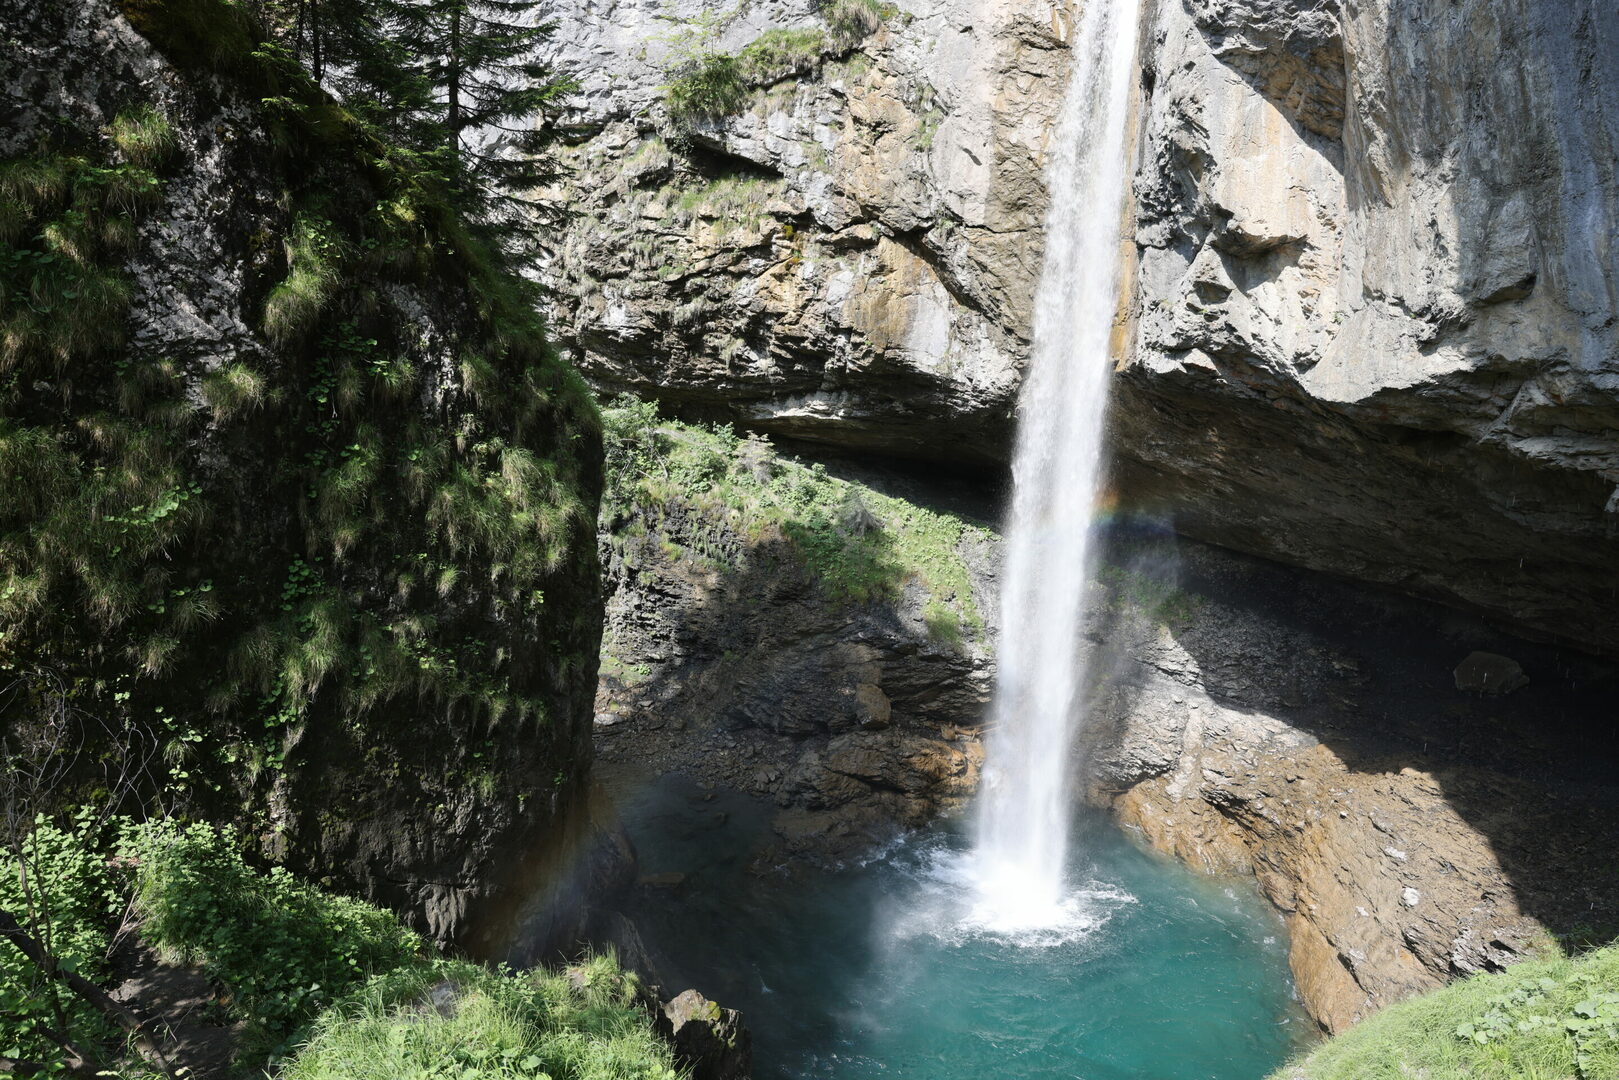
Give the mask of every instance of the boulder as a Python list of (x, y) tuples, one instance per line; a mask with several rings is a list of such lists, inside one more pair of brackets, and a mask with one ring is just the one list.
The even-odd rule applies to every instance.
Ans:
[(752, 1055), (751, 1034), (743, 1024), (738, 1011), (723, 1008), (694, 989), (687, 989), (664, 1006), (656, 1022), (661, 1034), (672, 1043), (679, 1065), (689, 1070), (692, 1080), (744, 1080), (751, 1075)]

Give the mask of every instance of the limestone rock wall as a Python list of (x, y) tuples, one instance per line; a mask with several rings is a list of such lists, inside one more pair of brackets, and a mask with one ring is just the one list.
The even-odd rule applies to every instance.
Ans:
[(1458, 602), (1603, 651), (1619, 646), (1619, 622), (1612, 618), (1619, 483), (1619, 254), (1612, 245), (1619, 209), (1613, 150), (1619, 125), (1619, 26), (1601, 3), (1464, 3), (1441, 8), (1395, 0), (1349, 4), (1190, 0), (1159, 4), (1147, 41), (1136, 212), (1135, 348), (1119, 372), (1115, 415), (1123, 492), (1171, 508), (1181, 530), (1239, 548)]
[[(558, 244), (550, 273), (564, 293), (555, 322), (575, 345), (582, 370), (602, 388), (655, 396), (686, 415), (737, 420), (759, 430), (893, 454), (985, 462), (1001, 460), (1026, 341), (1045, 199), (1039, 160), (1066, 69), (1065, 13), (1040, 5), (959, 1), (897, 10), (857, 46), (830, 46), (812, 69), (755, 90), (737, 115), (675, 123), (667, 115), (658, 89), (678, 67), (667, 40), (701, 5), (615, 6), (610, 15), (581, 17), (559, 0), (565, 30), (556, 60), (583, 73), (585, 89), (569, 122), (582, 137), (566, 158), (572, 173), (555, 197), (581, 213)], [(820, 29), (825, 21), (806, 5), (760, 4), (717, 39), (723, 48), (740, 49), (769, 26)]]
[[(1619, 581), (1619, 368), (1615, 340), (1619, 30), (1599, 0), (1472, 0), (1440, 10), (1414, 0), (1159, 0), (1143, 16), (1128, 331), (1115, 391), (1114, 436), (1122, 497), (1172, 515), (1181, 531), (1233, 547), (1458, 603), (1602, 651), (1619, 648), (1619, 623), (1606, 610)], [(658, 92), (674, 68), (669, 37), (697, 8), (617, 5), (603, 13), (557, 0), (564, 28), (556, 58), (583, 73), (570, 178), (556, 194), (587, 207), (557, 249), (550, 273), (564, 291), (556, 322), (597, 384), (657, 397), (672, 409), (838, 445), (941, 461), (1004, 461), (1040, 261), (1044, 143), (1067, 73), (1071, 8), (978, 0), (902, 4), (865, 40), (755, 90), (735, 115), (675, 125)], [(725, 32), (720, 44), (737, 51), (769, 27), (816, 28), (822, 17), (801, 5), (757, 4)]]

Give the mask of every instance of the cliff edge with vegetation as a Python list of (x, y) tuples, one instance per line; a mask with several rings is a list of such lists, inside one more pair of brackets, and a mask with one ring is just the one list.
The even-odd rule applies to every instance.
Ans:
[(587, 389), (546, 343), (529, 288), (460, 212), (445, 185), (320, 91), (288, 54), (265, 40), (244, 8), (215, 0), (6, 4), (9, 66), (0, 77), (0, 103), (13, 120), (0, 137), (0, 488), (0, 668), (9, 752), (19, 760), (76, 761), (38, 778), (55, 800), (109, 788), (180, 812), (239, 823), (264, 855), (392, 906), (441, 939), (464, 931), (469, 909), (496, 887), (497, 854), (540, 843), (561, 818), (587, 765), (601, 613), (594, 533), (600, 486), (600, 425)]

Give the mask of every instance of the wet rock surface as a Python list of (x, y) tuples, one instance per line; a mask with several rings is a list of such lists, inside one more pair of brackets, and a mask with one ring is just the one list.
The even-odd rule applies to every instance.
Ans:
[[(1151, 845), (1215, 873), (1250, 873), (1289, 921), (1294, 974), (1307, 1009), (1329, 1030), (1340, 1030), (1375, 1009), (1459, 975), (1502, 967), (1562, 939), (1579, 943), (1619, 931), (1619, 742), (1605, 718), (1619, 670), (1587, 655), (1523, 641), (1446, 609), (1189, 542), (1167, 541), (1160, 528), (1113, 529), (1092, 598), (1093, 699), (1076, 766), (1086, 778), (1086, 794)], [(780, 682), (733, 667), (720, 679), (689, 659), (634, 692), (604, 677), (596, 737), (602, 769), (685, 773), (707, 790), (718, 814), (731, 790), (776, 800), (760, 873), (859, 856), (933, 815), (960, 811), (976, 782), (985, 686), (940, 712), (920, 713), (890, 673), (904, 672), (905, 652), (881, 653), (879, 684), (892, 699), (890, 726), (861, 726), (854, 704), (867, 656), (850, 645), (875, 641), (862, 621), (820, 611), (800, 593), (792, 606), (757, 581), (747, 590), (750, 632), (762, 643), (748, 665), (770, 669), (777, 643), (811, 639), (827, 663)], [(1529, 681), (1506, 696), (1457, 687), (1456, 672), (1475, 652), (1508, 658)], [(740, 625), (731, 618), (694, 623), (680, 647), (690, 657), (720, 651), (701, 636)], [(608, 621), (620, 627), (641, 579), (619, 578)], [(657, 610), (674, 622), (698, 593), (661, 591)], [(646, 889), (683, 887), (672, 881), (643, 883)], [(911, 683), (937, 684), (943, 668)]]
[[(1152, 584), (1126, 584), (1124, 592), (1159, 596), (1156, 618), (1114, 603), (1095, 639), (1099, 681), (1084, 744), (1089, 793), (1154, 846), (1214, 871), (1251, 872), (1289, 921), (1294, 972), (1303, 1002), (1328, 1031), (1339, 1031), (1388, 1003), (1476, 971), (1496, 969), (1550, 946), (1553, 936), (1574, 945), (1608, 939), (1619, 927), (1619, 748), (1606, 701), (1619, 681), (1619, 668), (1582, 654), (1516, 641), (1474, 620), (1396, 597), (1183, 542), (1174, 556), (1142, 550), (1117, 562), (1125, 574), (1141, 559)], [(1518, 688), (1506, 697), (1457, 686), (1458, 661), (1494, 654), (1489, 670)]]

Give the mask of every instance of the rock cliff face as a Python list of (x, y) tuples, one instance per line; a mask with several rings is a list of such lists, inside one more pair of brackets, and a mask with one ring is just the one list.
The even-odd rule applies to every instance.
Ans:
[[(680, 70), (670, 30), (703, 8), (685, 3), (578, 12), (564, 3), (559, 61), (582, 72), (585, 91), (574, 122), (585, 136), (572, 154), (574, 175), (557, 197), (585, 210), (558, 247), (553, 273), (566, 294), (557, 321), (593, 382), (657, 398), (689, 415), (734, 419), (758, 430), (890, 453), (981, 462), (1001, 459), (1025, 345), (1045, 201), (1038, 162), (1066, 69), (1062, 18), (1036, 5), (974, 12), (960, 3), (893, 15), (857, 44), (820, 43), (801, 64), (801, 74), (764, 80), (734, 117), (668, 119), (658, 90)], [(771, 26), (825, 35), (825, 19), (804, 4), (758, 4), (713, 39), (716, 49), (741, 49)]]
[[(1619, 578), (1619, 368), (1615, 340), (1619, 183), (1612, 166), (1619, 112), (1619, 31), (1596, 3), (1468, 2), (1437, 12), (1412, 1), (1161, 0), (1145, 13), (1132, 223), (1136, 250), (1113, 418), (1122, 497), (1174, 513), (1177, 529), (1218, 543), (1455, 602), (1601, 651), (1619, 650), (1619, 624), (1606, 612)], [(1068, 68), (1065, 10), (962, 0), (890, 11), (871, 36), (762, 77), (733, 115), (672, 121), (657, 91), (681, 70), (670, 30), (697, 8), (627, 5), (581, 13), (562, 1), (560, 59), (583, 72), (574, 179), (560, 194), (590, 207), (558, 249), (552, 271), (566, 293), (558, 319), (589, 375), (606, 387), (633, 389), (689, 414), (727, 417), (766, 431), (942, 461), (1003, 459), (1040, 259), (1044, 143)], [(829, 14), (761, 3), (715, 38), (715, 49), (741, 50), (769, 27), (817, 28)]]
[[(601, 541), (609, 596), (595, 730), (600, 760), (654, 773), (683, 772), (702, 782), (773, 798), (781, 809), (775, 825), (785, 851), (822, 861), (852, 854), (963, 806), (975, 787), (982, 753), (977, 738), (990, 687), (995, 543), (989, 531), (949, 514), (935, 512), (781, 456), (759, 441), (715, 438), (681, 425), (649, 429), (658, 448), (644, 460), (645, 481), (617, 469), (610, 481)], [(609, 461), (623, 460), (612, 427), (617, 410), (609, 410)], [(728, 473), (733, 477), (719, 499), (709, 485)], [(779, 493), (783, 510), (769, 509)]]
[(1194, 0), (1159, 5), (1145, 52), (1141, 163), (1136, 180), (1135, 347), (1119, 376), (1116, 414), (1122, 490), (1173, 506), (1178, 528), (1222, 544), (1449, 599), (1606, 652), (1619, 645), (1619, 622), (1611, 618), (1619, 505), (1619, 250), (1619, 180), (1612, 168), (1619, 125), (1619, 27), (1599, 3), (1461, 3), (1440, 11), (1400, 0), (1343, 5)]
[[(1087, 778), (1086, 794), (1151, 845), (1215, 874), (1251, 875), (1289, 922), (1292, 966), (1304, 1005), (1328, 1031), (1339, 1031), (1384, 1005), (1474, 971), (1499, 969), (1552, 943), (1605, 940), (1619, 929), (1619, 746), (1606, 716), (1619, 669), (1576, 652), (1520, 641), (1446, 608), (1179, 539), (1140, 523), (1113, 529), (1090, 602), (1092, 696), (1074, 767)], [(828, 596), (824, 580), (780, 537), (752, 546), (729, 572), (703, 556), (716, 522), (686, 503), (632, 541), (609, 537), (608, 641), (597, 719), (598, 755), (608, 767), (688, 774), (705, 786), (773, 797), (779, 806), (766, 863), (859, 856), (906, 826), (962, 811), (976, 779), (990, 659), (977, 633), (948, 648), (927, 633), (916, 586), (895, 604), (847, 605)], [(977, 602), (994, 609), (994, 550), (968, 558)]]
[(1567, 942), (1607, 940), (1619, 927), (1615, 743), (1604, 702), (1619, 676), (1613, 664), (1503, 636), (1477, 620), (1431, 605), (1181, 541), (1178, 546), (1116, 534), (1111, 554), (1110, 595), (1092, 634), (1097, 685), (1082, 753), (1092, 801), (1109, 806), (1152, 845), (1214, 872), (1250, 873), (1288, 919), (1293, 969), (1303, 1002), (1328, 1031), (1339, 1031), (1386, 1004), (1471, 972), (1498, 968), (1546, 945), (1551, 934)]
[[(1518, 630), (1599, 653), (1619, 651), (1619, 260), (1619, 26), (1600, 0), (1463, 0), (1440, 8), (1411, 0), (1157, 0), (1143, 11), (1127, 280), (1112, 414), (1117, 493), (1190, 537), (1469, 608)], [(558, 326), (595, 382), (659, 399), (668, 409), (831, 445), (949, 463), (1005, 461), (1048, 197), (1044, 145), (1068, 70), (1069, 11), (1005, 0), (942, 0), (881, 10), (868, 37), (824, 41), (747, 82), (739, 101), (705, 116), (671, 115), (659, 89), (690, 69), (697, 4), (587, 8), (559, 0), (558, 58), (582, 73), (571, 179), (555, 194), (588, 207), (554, 251)], [(1575, 935), (1612, 926), (1611, 781), (1586, 768), (1584, 748), (1609, 761), (1613, 735), (1570, 718), (1601, 715), (1612, 670), (1520, 642), (1503, 644), (1485, 625), (1195, 547), (1186, 550), (1202, 596), (1181, 621), (1108, 608), (1106, 681), (1089, 744), (1093, 792), (1156, 845), (1217, 869), (1252, 871), (1293, 924), (1295, 970), (1310, 1008), (1331, 1029), (1447, 976), (1509, 961), (1546, 930)], [(827, 765), (880, 749), (858, 726), (831, 734), (809, 722), (757, 783), (789, 803), (906, 771)], [(792, 655), (795, 639), (825, 645), (807, 687), (860, 688), (873, 637), (795, 607), (757, 639)], [(707, 51), (744, 56), (774, 28), (830, 29), (842, 8), (760, 2), (704, 40)], [(1452, 672), (1473, 650), (1495, 647), (1541, 673), (1506, 699), (1459, 692)], [(793, 721), (788, 698), (717, 680), (704, 683), (762, 716), (714, 738), (713, 755), (743, 755), (761, 727)], [(618, 622), (645, 616), (646, 583), (617, 571)], [(677, 572), (661, 599), (686, 610), (709, 586)], [(837, 782), (792, 787), (790, 762), (803, 756)], [(761, 582), (770, 612), (798, 603), (789, 581)], [(665, 627), (681, 658), (702, 649)], [(662, 728), (671, 753), (690, 745)]]
[(498, 888), (498, 855), (553, 833), (585, 768), (601, 611), (593, 528), (600, 481), (599, 421), (579, 380), (550, 355), (520, 288), (487, 269), (450, 209), (377, 158), (382, 149), (300, 74), (263, 55), (244, 9), (223, 3), (83, 3), (0, 3), (7, 66), (0, 74), (0, 198), (6, 206), (0, 236), (0, 489), (0, 711), (9, 753), (30, 745), (32, 731), (85, 742), (83, 761), (99, 761), (104, 733), (134, 748), (120, 766), (136, 800), (176, 801), (181, 812), (239, 823), (268, 856), (396, 907), (437, 938), (461, 934), (470, 910)]

